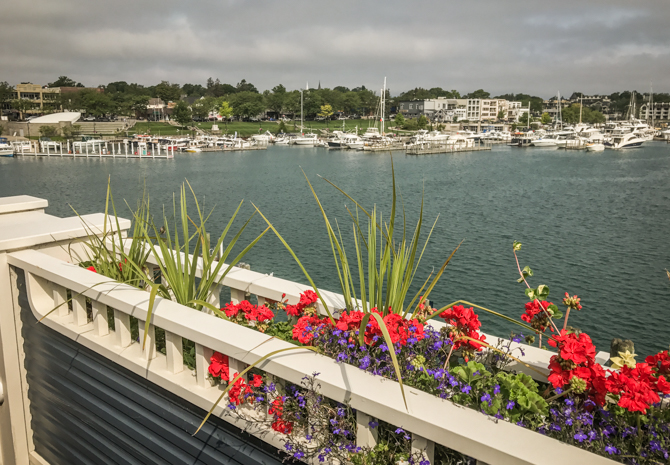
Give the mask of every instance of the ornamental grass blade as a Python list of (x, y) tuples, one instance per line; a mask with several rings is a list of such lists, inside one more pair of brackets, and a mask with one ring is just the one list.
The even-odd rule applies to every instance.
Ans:
[(147, 310), (147, 314), (145, 322), (144, 334), (142, 346), (142, 350), (144, 351), (146, 347), (146, 343), (153, 313), (154, 305), (157, 294), (160, 286), (154, 283), (147, 283), (151, 288), (149, 301), (149, 305)]
[(266, 222), (286, 248), (293, 257), (312, 287), (319, 298), (329, 318), (333, 325), (335, 325), (335, 321), (326, 303), (311, 277), (300, 261), (295, 253), (284, 239), (272, 224), (252, 202), (252, 204), (256, 209), (256, 210)]
[(272, 352), (262, 357), (254, 363), (249, 365), (246, 369), (236, 375), (233, 380), (230, 380), (228, 384), (217, 400), (208, 412), (196, 431), (193, 435), (194, 437), (205, 424), (225, 395), (239, 378), (245, 375), (250, 370), (269, 358), (275, 355), (286, 351), (303, 349), (310, 350), (314, 352), (318, 352), (316, 348), (308, 346), (303, 346), (301, 347), (293, 347), (280, 349)]
[(190, 302), (191, 303), (207, 308), (213, 311), (216, 316), (225, 320), (230, 321), (230, 320), (221, 309), (208, 302), (201, 300), (196, 299)]
[[(452, 252), (434, 278), (424, 295), (424, 299), (428, 299), (427, 298), (439, 280), (450, 261), (453, 257), (462, 244), (464, 239)], [(417, 306), (418, 308), (418, 303)]]

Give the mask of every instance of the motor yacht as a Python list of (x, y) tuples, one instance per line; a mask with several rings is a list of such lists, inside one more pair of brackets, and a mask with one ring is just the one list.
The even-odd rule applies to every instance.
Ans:
[(625, 134), (619, 134), (613, 135), (610, 140), (605, 142), (604, 144), (607, 148), (614, 149), (621, 149), (634, 148), (641, 147), (645, 140), (634, 133), (627, 133)]
[(600, 152), (605, 150), (605, 145), (602, 143), (589, 143), (585, 146), (585, 150), (588, 152)]
[(311, 133), (303, 134), (300, 136), (294, 138), (291, 142), (291, 144), (296, 145), (310, 146), (314, 146), (317, 144), (318, 140), (317, 134)]
[(531, 141), (530, 145), (536, 147), (557, 147), (557, 135), (553, 134), (548, 134), (532, 141)]
[(1, 137), (0, 138), (0, 157), (13, 157), (14, 155), (14, 150), (15, 150), (14, 146), (9, 143), (7, 138)]

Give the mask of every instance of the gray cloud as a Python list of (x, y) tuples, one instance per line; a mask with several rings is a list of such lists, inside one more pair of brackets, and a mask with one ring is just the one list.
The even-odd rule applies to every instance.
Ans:
[(330, 3), (315, 1), (207, 1), (145, 0), (104, 2), (75, 0), (28, 0), (11, 2), (3, 8), (6, 20), (0, 30), (1, 81), (46, 83), (64, 74), (91, 86), (121, 80), (149, 85), (164, 79), (174, 82), (204, 83), (209, 76), (234, 84), (244, 78), (264, 90), (281, 82), (289, 88), (304, 87), (306, 81), (330, 87), (338, 85), (379, 88), (385, 75), (394, 94), (415, 86), (448, 88), (466, 92), (482, 87), (494, 93), (525, 91), (548, 97), (557, 91), (610, 92), (623, 89), (647, 90), (652, 80), (656, 91), (670, 91), (670, 3), (665, 0), (566, 0), (558, 2), (479, 0), (467, 2), (446, 1), (349, 1)]

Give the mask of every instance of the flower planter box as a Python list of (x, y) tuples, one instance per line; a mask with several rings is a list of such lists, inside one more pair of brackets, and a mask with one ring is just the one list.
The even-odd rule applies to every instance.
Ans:
[[(35, 251), (26, 250), (9, 254), (9, 264), (24, 270), (31, 308), (37, 319), (41, 319), (63, 298), (66, 289), (82, 295), (74, 300), (73, 312), (60, 311), (52, 313), (42, 323), (207, 411), (221, 393), (220, 388), (211, 386), (207, 377), (207, 368), (212, 350), (230, 356), (231, 374), (241, 371), (245, 365), (254, 363), (270, 352), (292, 346), (291, 344), (191, 309), (167, 300), (157, 299), (149, 333), (147, 350), (130, 340), (128, 323), (131, 315), (139, 320), (141, 330), (147, 316), (148, 296), (146, 292), (113, 281)], [(413, 388), (406, 388), (408, 409), (404, 405), (398, 383), (366, 373), (357, 368), (311, 352), (295, 351), (267, 359), (258, 367), (277, 378), (297, 385), (306, 374), (317, 372), (322, 395), (335, 401), (349, 404), (355, 411), (411, 431), (415, 445), (438, 443), (490, 464), (523, 463), (529, 464), (614, 463), (608, 459), (503, 421), (495, 421), (477, 411), (463, 407)], [(271, 284), (284, 287), (274, 294), (265, 287), (261, 293), (259, 281), (241, 279), (251, 271), (237, 270), (227, 276), (224, 285), (250, 283), (243, 287), (231, 287), (278, 300), (282, 292), (303, 291), (300, 285), (286, 281)], [(282, 436), (271, 430), (263, 430), (225, 415), (225, 407), (221, 405), (213, 413), (243, 428), (252, 428), (251, 433), (278, 448), (282, 447)], [(196, 343), (196, 373), (184, 369), (181, 348), (181, 337)], [(156, 352), (153, 335), (155, 326), (166, 331), (166, 356)], [(110, 332), (103, 315), (108, 306), (114, 310), (117, 331)], [(361, 445), (369, 445), (371, 435), (366, 434), (367, 422), (361, 421), (358, 426)], [(81, 300), (85, 296), (93, 301), (93, 322), (88, 321)]]

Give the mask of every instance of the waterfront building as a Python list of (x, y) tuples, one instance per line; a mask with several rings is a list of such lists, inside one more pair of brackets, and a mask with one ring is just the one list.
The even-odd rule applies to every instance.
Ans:
[(653, 102), (652, 104), (653, 108), (651, 108), (648, 102), (643, 104), (640, 108), (640, 113), (639, 117), (643, 120), (652, 120), (652, 119), (656, 122), (670, 122), (670, 103), (666, 102)]
[(14, 96), (15, 99), (28, 100), (33, 103), (33, 108), (29, 110), (25, 111), (25, 113), (39, 113), (44, 111), (45, 104), (48, 107), (53, 105), (61, 92), (60, 88), (49, 88), (27, 82), (16, 85), (15, 87)]

